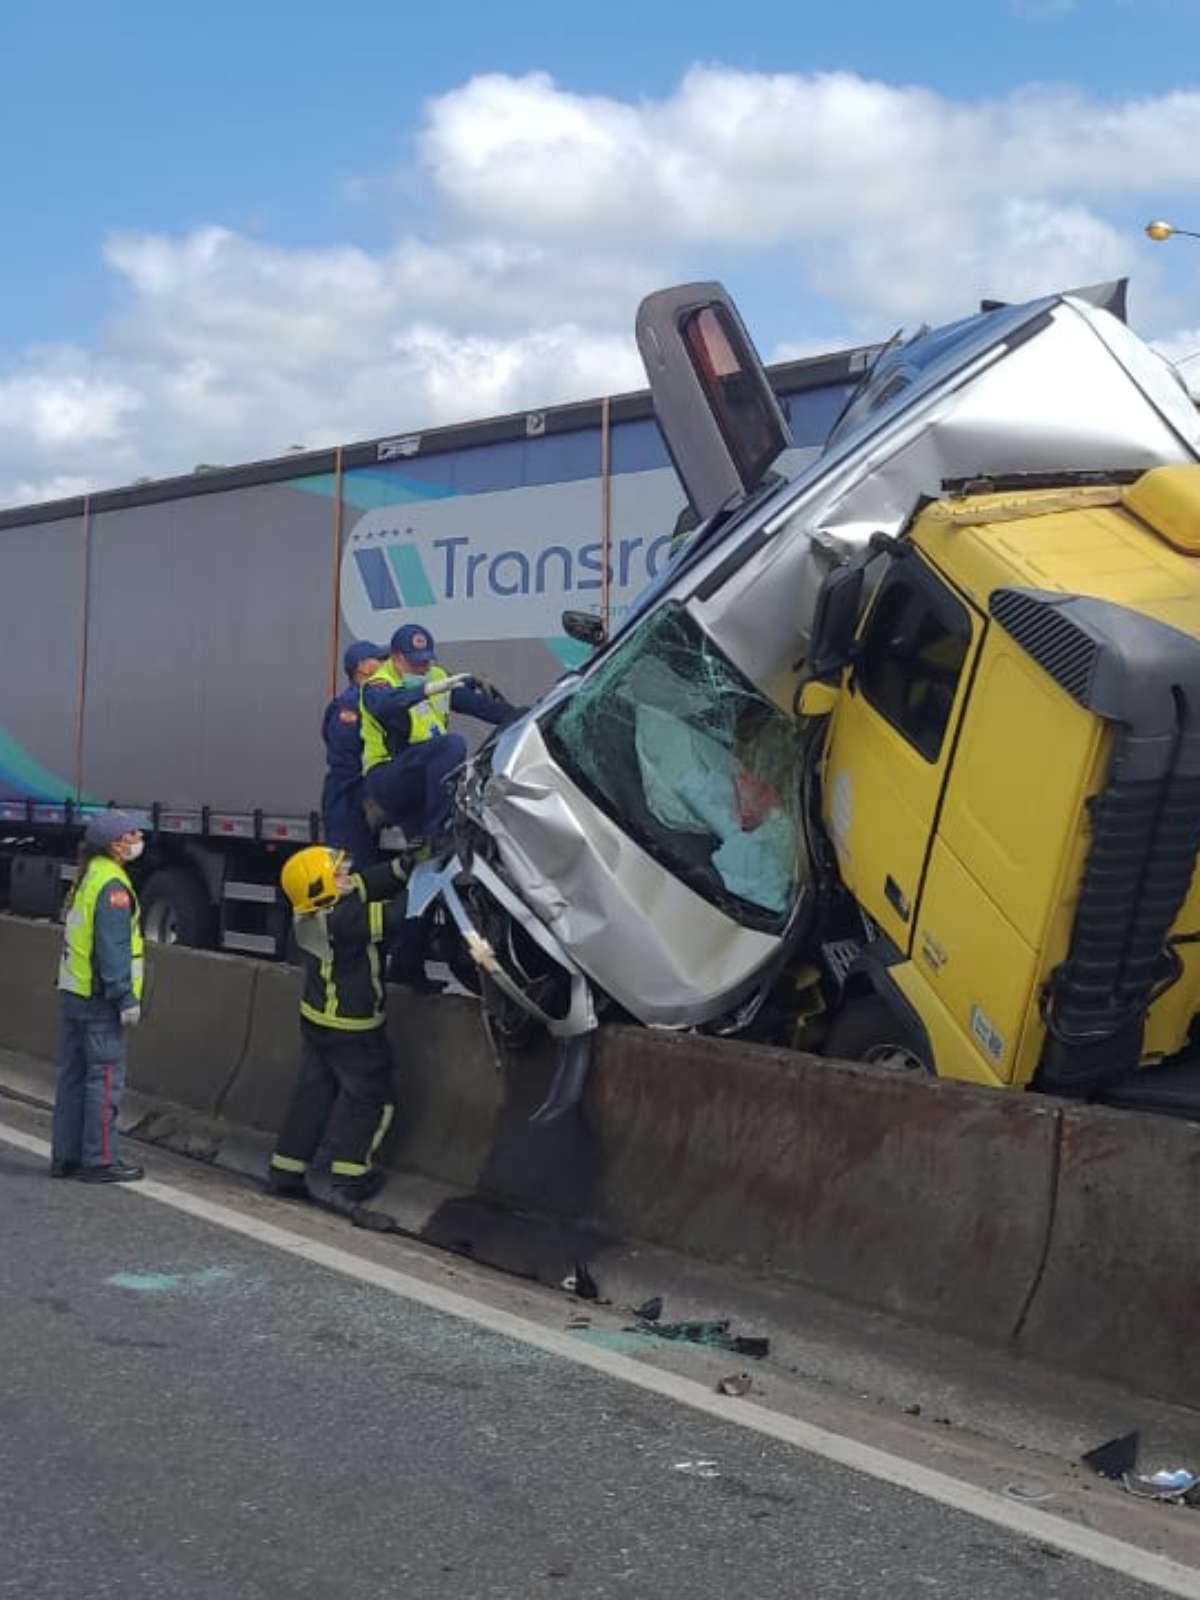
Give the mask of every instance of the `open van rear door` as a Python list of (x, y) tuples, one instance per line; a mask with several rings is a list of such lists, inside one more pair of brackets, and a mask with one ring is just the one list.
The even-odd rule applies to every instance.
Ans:
[(760, 485), (773, 461), (792, 443), (789, 426), (734, 302), (718, 282), (679, 286), (655, 292), (642, 301), (636, 320), (636, 337), (652, 392), (656, 416), (675, 467), (699, 519), (706, 520), (727, 503), (744, 498)]

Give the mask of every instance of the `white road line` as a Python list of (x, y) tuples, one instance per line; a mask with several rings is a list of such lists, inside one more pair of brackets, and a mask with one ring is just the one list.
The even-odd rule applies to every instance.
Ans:
[[(456, 1292), (193, 1195), (156, 1180), (146, 1180), (123, 1191), (159, 1203), (288, 1254), (517, 1341), (796, 1448), (1050, 1546), (1173, 1595), (1200, 1600), (1200, 1570), (1037, 1509), (1007, 1500), (995, 1493), (793, 1417), (777, 1413), (745, 1399), (727, 1400), (694, 1380), (651, 1367), (618, 1353), (587, 1346), (568, 1335)], [(48, 1142), (0, 1122), (0, 1141), (49, 1160)]]

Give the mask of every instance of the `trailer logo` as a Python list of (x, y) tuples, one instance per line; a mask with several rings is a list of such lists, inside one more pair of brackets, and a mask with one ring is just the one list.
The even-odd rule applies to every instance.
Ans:
[(376, 612), (424, 607), (436, 604), (437, 596), (430, 582), (418, 547), (414, 544), (396, 541), (380, 546), (352, 547), (351, 552), (372, 610)]
[(439, 641), (553, 638), (562, 634), (561, 616), (563, 609), (598, 610), (606, 587), (610, 610), (618, 614), (667, 563), (670, 535), (645, 536), (614, 530), (608, 544), (607, 575), (602, 544), (597, 537), (597, 494), (594, 479), (475, 495), (468, 495), (369, 509), (353, 527), (345, 544), (341, 574), (341, 600), (346, 623), (357, 637), (375, 637), (390, 624), (424, 622)]

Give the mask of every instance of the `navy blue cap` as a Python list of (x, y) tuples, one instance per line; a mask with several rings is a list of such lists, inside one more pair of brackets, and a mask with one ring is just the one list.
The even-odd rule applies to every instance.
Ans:
[(141, 824), (126, 812), (111, 809), (94, 814), (87, 822), (85, 830), (85, 840), (87, 844), (103, 847), (110, 846), (124, 836), (141, 830)]
[(419, 625), (407, 624), (397, 629), (391, 639), (391, 653), (404, 655), (408, 660), (418, 665), (425, 665), (434, 661), (436, 648), (434, 639), (427, 629)]
[(343, 659), (346, 675), (352, 678), (357, 667), (367, 659), (385, 660), (389, 652), (384, 647), (367, 641), (359, 641), (346, 648)]

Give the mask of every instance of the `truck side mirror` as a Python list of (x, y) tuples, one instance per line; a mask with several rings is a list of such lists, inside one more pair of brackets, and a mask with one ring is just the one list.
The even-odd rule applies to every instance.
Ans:
[(809, 673), (815, 679), (829, 678), (840, 672), (849, 663), (862, 599), (865, 573), (863, 565), (856, 562), (838, 568), (826, 576), (819, 592), (815, 608), (808, 664)]
[(594, 613), (574, 610), (567, 610), (562, 613), (561, 624), (565, 633), (575, 641), (596, 649), (606, 642), (606, 629), (603, 619)]

